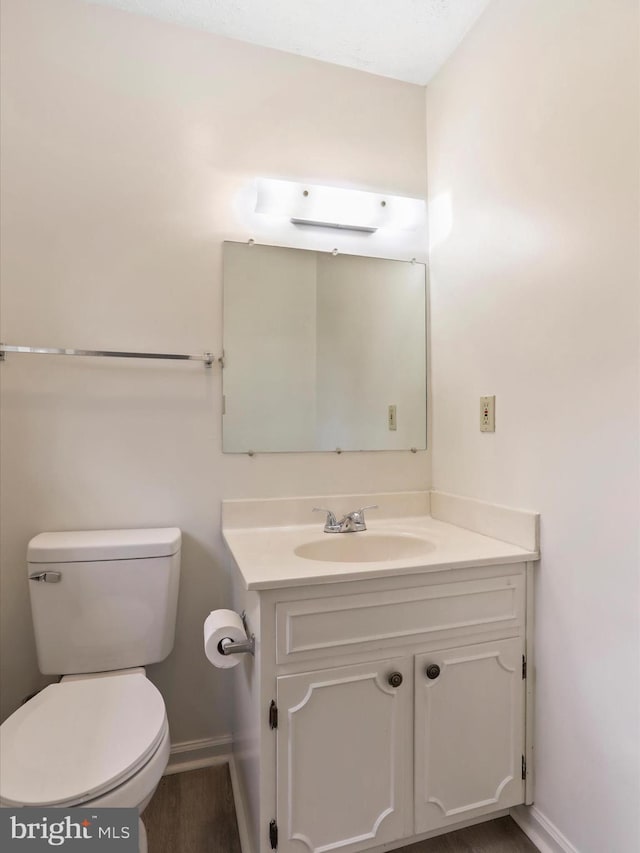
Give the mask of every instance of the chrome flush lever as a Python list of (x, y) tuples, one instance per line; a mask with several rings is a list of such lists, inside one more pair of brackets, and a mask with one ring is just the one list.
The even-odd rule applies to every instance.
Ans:
[(29, 575), (29, 580), (33, 581), (51, 583), (56, 583), (60, 582), (62, 578), (62, 573), (55, 571), (46, 571), (44, 572), (34, 573)]

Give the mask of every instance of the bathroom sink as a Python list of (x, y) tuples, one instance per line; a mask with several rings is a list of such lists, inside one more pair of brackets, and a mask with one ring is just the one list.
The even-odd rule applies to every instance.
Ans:
[(367, 532), (328, 534), (324, 539), (307, 542), (297, 547), (294, 552), (297, 556), (311, 560), (334, 562), (377, 562), (419, 558), (433, 550), (436, 546), (432, 542), (410, 534), (398, 533), (381, 533), (366, 531)]

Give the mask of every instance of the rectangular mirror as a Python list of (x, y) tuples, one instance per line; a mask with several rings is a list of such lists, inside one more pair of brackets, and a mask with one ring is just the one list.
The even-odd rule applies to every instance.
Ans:
[(426, 449), (426, 266), (417, 263), (232, 242), (224, 242), (224, 293), (223, 452), (401, 450)]

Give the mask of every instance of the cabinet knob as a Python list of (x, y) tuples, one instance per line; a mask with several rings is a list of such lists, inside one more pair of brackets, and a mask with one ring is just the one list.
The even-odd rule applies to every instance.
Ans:
[(389, 685), (395, 688), (399, 687), (403, 681), (403, 675), (399, 672), (394, 672), (389, 675), (388, 680)]
[(432, 664), (426, 667), (426, 674), (429, 679), (436, 679), (440, 674), (440, 667), (436, 664)]

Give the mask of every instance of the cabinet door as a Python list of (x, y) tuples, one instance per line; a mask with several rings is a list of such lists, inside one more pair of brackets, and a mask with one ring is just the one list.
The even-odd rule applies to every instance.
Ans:
[[(280, 677), (276, 680), (279, 716), (277, 735), (277, 812), (279, 853), (339, 851), (351, 853), (403, 837), (410, 832), (410, 801), (411, 765), (408, 760), (411, 743), (412, 680), (411, 659), (407, 657)], [(403, 683), (397, 685), (398, 673)]]
[(415, 661), (415, 832), (421, 833), (523, 802), (522, 759), (524, 751), (524, 682), (522, 678), (523, 640), (514, 639), (418, 655)]

